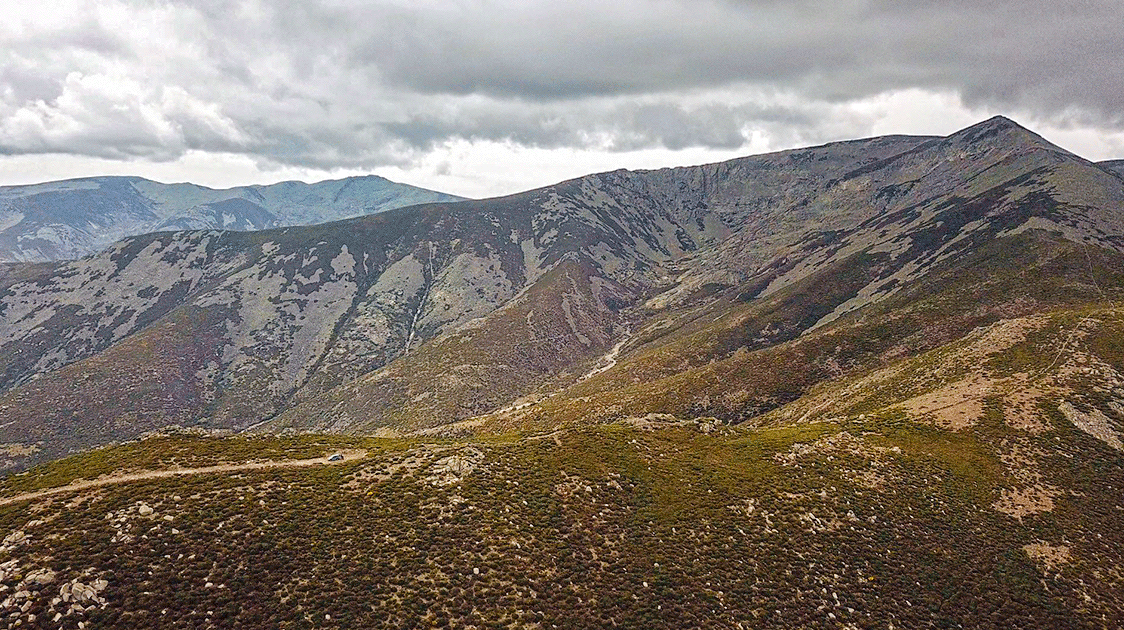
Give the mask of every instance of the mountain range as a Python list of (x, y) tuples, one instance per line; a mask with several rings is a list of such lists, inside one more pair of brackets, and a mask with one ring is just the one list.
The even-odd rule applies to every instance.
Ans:
[(393, 182), (377, 176), (364, 176), (308, 184), (293, 181), (220, 190), (189, 184), (164, 184), (136, 177), (94, 177), (29, 185), (0, 187), (0, 262), (38, 262), (78, 258), (95, 252), (124, 237), (160, 231), (213, 229), (228, 230), (253, 230), (328, 222), (420, 203), (460, 200), (454, 196)]
[(8, 587), (0, 608), (23, 625), (89, 622), (106, 627), (860, 627), (1105, 628), (1124, 625), (1124, 314), (1124, 179), (1119, 162), (1090, 163), (1001, 116), (943, 137), (887, 136), (754, 156), (703, 166), (594, 174), (502, 198), (421, 204), (319, 225), (251, 231), (183, 230), (131, 236), (80, 260), (0, 265), (0, 462), (11, 474), (0, 483), (0, 582)]
[[(507, 424), (556, 424), (560, 418), (614, 418), (651, 413), (695, 414), (742, 422), (799, 398), (815, 383), (881, 364), (887, 352), (917, 352), (957, 338), (1003, 314), (1026, 315), (1076, 299), (1100, 298), (1077, 289), (1094, 286), (1085, 269), (1015, 295), (991, 291), (942, 314), (939, 335), (904, 329), (850, 341), (825, 356), (822, 339), (856, 334), (866, 321), (902, 318), (891, 306), (914, 304), (987, 251), (1010, 249), (1001, 259), (1054, 260), (1075, 243), (1109, 265), (1124, 247), (1124, 178), (1060, 149), (1007, 119), (997, 117), (947, 137), (883, 137), (752, 157), (699, 167), (596, 174), (504, 198), (415, 206), (318, 226), (255, 231), (188, 230), (129, 237), (99, 254), (76, 261), (4, 267), (0, 281), (0, 441), (38, 444), (43, 457), (132, 437), (167, 424), (228, 429), (410, 432), (470, 419)], [(761, 362), (797, 347), (806, 358), (782, 383), (755, 383)], [(723, 384), (718, 392), (707, 386), (681, 383), (690, 376)]]

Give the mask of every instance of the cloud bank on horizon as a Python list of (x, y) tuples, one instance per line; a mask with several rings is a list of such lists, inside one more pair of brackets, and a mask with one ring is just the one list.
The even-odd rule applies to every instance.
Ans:
[(1118, 0), (914, 0), (652, 0), (588, 1), (446, 0), (177, 2), (130, 0), (7, 2), (0, 32), (0, 179), (9, 184), (116, 170), (226, 186), (256, 180), (372, 172), (465, 195), (497, 194), (603, 168), (687, 163), (879, 133), (945, 133), (996, 112), (1010, 115), (1092, 160), (1124, 156), (1124, 55), (1119, 55), (1124, 8)]

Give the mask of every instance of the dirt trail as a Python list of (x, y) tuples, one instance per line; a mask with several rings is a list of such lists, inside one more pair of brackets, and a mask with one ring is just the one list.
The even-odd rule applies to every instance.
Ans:
[(631, 338), (631, 330), (626, 330), (623, 337), (603, 356), (598, 360), (598, 364), (590, 371), (578, 379), (575, 383), (580, 383), (596, 375), (606, 371), (616, 366), (618, 358), (623, 347)]
[(260, 470), (279, 468), (293, 468), (344, 463), (366, 457), (368, 451), (362, 450), (340, 451), (344, 459), (330, 463), (326, 457), (298, 460), (278, 461), (274, 460), (239, 464), (223, 464), (203, 467), (145, 471), (100, 477), (96, 479), (79, 481), (63, 486), (1, 498), (0, 506), (71, 492), (131, 482), (177, 476)]

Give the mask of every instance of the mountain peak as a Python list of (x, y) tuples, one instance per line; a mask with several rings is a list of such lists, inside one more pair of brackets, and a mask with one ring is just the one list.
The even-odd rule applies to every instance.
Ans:
[(951, 137), (962, 137), (967, 140), (976, 140), (1004, 133), (1008, 133), (1017, 131), (1028, 134), (1033, 133), (1011, 119), (1001, 115), (998, 115), (972, 125), (954, 133)]
[(1003, 115), (996, 115), (973, 126), (984, 126), (1007, 129), (1016, 128), (1025, 130), (1026, 129), (1013, 120)]
[(1032, 145), (1057, 150), (1062, 150), (1040, 136), (1007, 117), (998, 115), (965, 128), (950, 135), (949, 139), (955, 140), (965, 144), (973, 144), (988, 141), (994, 144), (1017, 145)]

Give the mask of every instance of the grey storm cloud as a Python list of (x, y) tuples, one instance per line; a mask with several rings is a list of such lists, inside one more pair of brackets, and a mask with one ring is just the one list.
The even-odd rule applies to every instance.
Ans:
[(1018, 105), (1023, 98), (1044, 105), (1076, 105), (1104, 113), (1119, 111), (1124, 103), (1124, 57), (1117, 53), (1124, 42), (1124, 7), (1117, 0), (949, 2), (868, 1), (722, 2), (699, 0), (688, 2), (640, 2), (519, 4), (489, 15), (486, 2), (458, 11), (417, 12), (389, 17), (358, 43), (353, 63), (377, 65), (390, 84), (426, 93), (483, 94), (545, 100), (597, 95), (637, 94), (748, 82), (798, 88), (812, 98), (854, 98), (890, 88), (922, 86), (958, 89), (975, 97)]
[(965, 104), (1033, 112), (1040, 120), (1076, 120), (1114, 130), (1124, 127), (1124, 7), (1119, 0), (915, 0), (646, 0), (533, 2), (505, 0), (278, 2), (90, 1), (17, 10), (0, 25), (0, 154), (65, 153), (115, 158), (175, 159), (187, 151), (234, 152), (268, 163), (331, 168), (397, 164), (452, 139), (489, 139), (539, 147), (597, 147), (610, 150), (690, 147), (739, 148), (756, 129), (809, 141), (828, 136), (830, 106), (907, 88), (957, 93)]
[(676, 102), (670, 97), (661, 97), (648, 103), (622, 99), (606, 102), (571, 102), (563, 104), (541, 104), (490, 102), (483, 106), (463, 108), (456, 112), (436, 115), (426, 113), (412, 116), (401, 122), (386, 123), (383, 127), (389, 133), (415, 147), (430, 148), (453, 136), (476, 140), (509, 141), (531, 147), (590, 146), (619, 151), (645, 148), (655, 145), (675, 150), (695, 146), (729, 149), (737, 149), (745, 144), (747, 127), (766, 125), (781, 128), (791, 125), (807, 128), (815, 127), (817, 114), (811, 105), (776, 107), (749, 104), (729, 105), (712, 103), (692, 108)]

